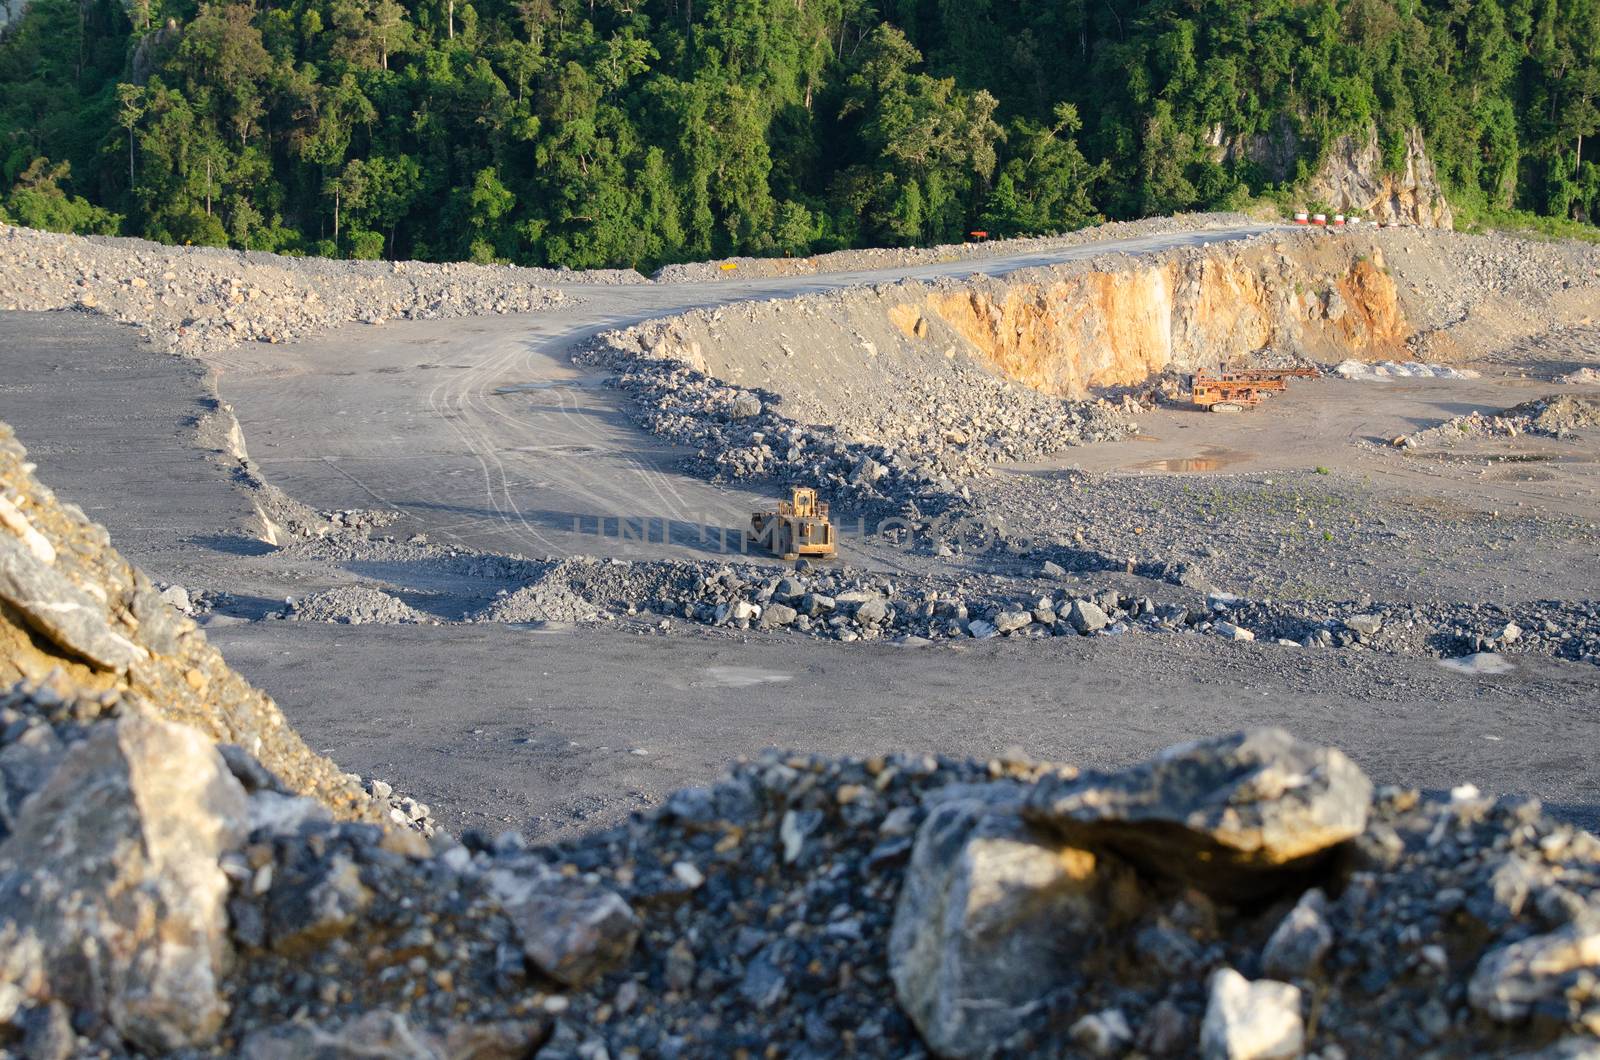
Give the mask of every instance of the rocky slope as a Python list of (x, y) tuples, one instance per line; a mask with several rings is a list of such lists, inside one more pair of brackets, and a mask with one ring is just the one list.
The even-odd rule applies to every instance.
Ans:
[[(1421, 130), (1413, 126), (1406, 133), (1402, 158), (1398, 169), (1387, 165), (1382, 155), (1375, 123), (1360, 132), (1341, 135), (1330, 144), (1301, 190), (1309, 207), (1356, 216), (1371, 222), (1387, 225), (1408, 225), (1453, 229), (1454, 217), (1425, 146)], [(1250, 162), (1268, 180), (1285, 185), (1298, 179), (1297, 169), (1306, 147), (1297, 134), (1290, 119), (1281, 115), (1272, 128), (1260, 134), (1230, 136), (1222, 125), (1215, 126), (1208, 141), (1215, 161)]]
[(1422, 1054), (1577, 1057), (1600, 1046), (1600, 841), (1544, 815), (1533, 800), (1489, 800), (1466, 786), (1441, 799), (1373, 785), (1345, 755), (1265, 729), (1182, 746), (1123, 772), (1100, 773), (1018, 759), (963, 761), (908, 755), (845, 761), (774, 752), (737, 764), (716, 786), (684, 790), (622, 827), (539, 849), (515, 834), (422, 837), (362, 821), (354, 783), (305, 749), (269, 702), (243, 684), (86, 520), (35, 482), (9, 432), (0, 444), (0, 679), (24, 678), (0, 698), (0, 1048), (44, 1058), (184, 1052), (250, 1056), (583, 1057), (1148, 1055), (1232, 1058)]
[[(141, 327), (161, 347), (188, 354), (247, 341), (285, 342), (345, 323), (381, 324), (389, 318), (418, 319), (533, 311), (553, 305), (563, 296), (545, 286), (568, 275), (558, 271), (458, 264), (337, 261), (189, 247), (175, 248), (133, 239), (75, 237), (0, 224), (0, 310), (85, 310)], [(590, 282), (644, 282), (637, 273), (620, 271), (584, 274)]]
[[(311, 752), (288, 725), (274, 703), (231, 670), (192, 622), (140, 571), (128, 564), (112, 547), (105, 531), (34, 479), (25, 452), (6, 425), (0, 423), (0, 688), (18, 685), (39, 709), (85, 724), (130, 702), (148, 705), (157, 717), (197, 729), (208, 741), (240, 747), (283, 778), (294, 792), (315, 796), (344, 817), (367, 817), (375, 812), (357, 785), (325, 758)], [(45, 740), (54, 755), (60, 747)]]
[(1336, 139), (1305, 190), (1309, 200), (1331, 209), (1382, 224), (1400, 224), (1449, 229), (1454, 227), (1454, 218), (1425, 147), (1420, 129), (1413, 127), (1406, 134), (1403, 159), (1398, 171), (1385, 167), (1375, 126), (1369, 126), (1362, 135), (1347, 134)]

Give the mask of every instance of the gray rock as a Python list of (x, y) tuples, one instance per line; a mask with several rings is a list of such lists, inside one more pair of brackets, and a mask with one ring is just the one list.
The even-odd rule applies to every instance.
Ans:
[(246, 792), (251, 794), (262, 791), (290, 794), (289, 790), (275, 774), (264, 766), (252, 755), (238, 744), (220, 743), (215, 746), (232, 774), (238, 780)]
[(1274, 931), (1263, 950), (1262, 967), (1267, 974), (1287, 979), (1302, 978), (1314, 973), (1334, 940), (1326, 919), (1327, 900), (1321, 889), (1313, 888), (1303, 895)]
[(1234, 623), (1226, 621), (1217, 621), (1213, 627), (1217, 633), (1227, 639), (1237, 642), (1245, 642), (1252, 641), (1256, 638), (1253, 632)]
[(1344, 621), (1345, 627), (1363, 637), (1371, 637), (1381, 630), (1382, 622), (1380, 617), (1372, 614), (1361, 614), (1348, 617)]
[(778, 944), (762, 950), (748, 965), (739, 988), (741, 995), (759, 1010), (766, 1010), (779, 1003), (787, 992), (788, 986), (786, 977), (781, 969), (777, 951)]
[(1110, 624), (1109, 616), (1096, 604), (1087, 600), (1074, 600), (1065, 618), (1079, 634), (1086, 635), (1099, 631)]
[(1373, 787), (1360, 769), (1338, 750), (1305, 744), (1281, 729), (1257, 729), (1168, 749), (1147, 762), (1116, 774), (1087, 773), (1074, 780), (1053, 776), (1042, 779), (1028, 797), (1025, 816), (1076, 846), (1117, 851), (1155, 875), (1182, 880), (1218, 896), (1236, 900), (1244, 893), (1269, 891), (1281, 884), (1277, 870), (1301, 868), (1364, 830)]
[(1581, 974), (1591, 976), (1600, 963), (1600, 913), (1587, 912), (1557, 931), (1520, 940), (1492, 949), (1481, 959), (1468, 985), (1468, 997), (1473, 1007), (1499, 1022), (1513, 1022), (1527, 1017), (1537, 1003), (1547, 998), (1561, 998)]
[(241, 841), (246, 811), (245, 793), (206, 738), (188, 726), (132, 715), (94, 725), (87, 738), (71, 746), (43, 788), (24, 804), (14, 832), (0, 846), (0, 981), (17, 983), (36, 997), (54, 997), (79, 1009), (103, 1014), (123, 1037), (145, 1051), (166, 1052), (209, 1042), (227, 1013), (217, 987), (229, 954), (225, 905), (229, 886), (218, 859)]
[(1065, 577), (1067, 573), (1065, 569), (1052, 561), (1046, 560), (1041, 566), (1040, 573), (1042, 577), (1057, 579)]
[(746, 391), (741, 393), (732, 401), (729, 414), (732, 419), (747, 419), (759, 416), (763, 410), (762, 402), (755, 394)]
[(568, 986), (581, 987), (621, 965), (631, 955), (642, 925), (626, 902), (612, 891), (578, 877), (562, 877), (495, 870), (489, 880), (517, 930), (527, 956), (542, 972)]
[(1085, 1016), (1076, 1021), (1069, 1030), (1069, 1038), (1089, 1055), (1100, 1057), (1120, 1055), (1132, 1042), (1133, 1034), (1125, 1015), (1120, 1009), (1110, 1009)]
[(953, 798), (934, 804), (918, 833), (890, 932), (889, 963), (898, 1000), (935, 1053), (946, 1058), (998, 1056), (1005, 1042), (1043, 1011), (1053, 993), (1063, 989), (1074, 965), (1097, 947), (1105, 931), (1114, 926), (1105, 894), (1120, 866), (1085, 851), (1065, 848), (1021, 819), (1015, 788), (997, 785), (983, 797)]
[(65, 747), (50, 725), (41, 723), (31, 725), (0, 749), (0, 840), (14, 830), (24, 799), (45, 785), (65, 754)]
[(835, 598), (815, 593), (807, 593), (802, 599), (799, 610), (808, 616), (814, 617), (820, 614), (833, 611), (837, 605)]
[(1008, 633), (1025, 627), (1031, 624), (1033, 620), (1031, 612), (1017, 610), (1019, 611), (1003, 611), (996, 615), (993, 621), (994, 626), (1000, 633)]
[(1304, 1036), (1300, 990), (1291, 984), (1268, 980), (1249, 981), (1231, 968), (1223, 967), (1212, 975), (1207, 1007), (1201, 1030), (1201, 1054), (1204, 1060), (1296, 1060), (1303, 1054)]
[(303, 953), (348, 931), (372, 903), (373, 893), (362, 881), (356, 865), (347, 855), (341, 853), (317, 864), (312, 871), (274, 886), (267, 902), (267, 920), (271, 947), (278, 952), (289, 954)]
[(0, 600), (10, 605), (40, 634), (61, 648), (107, 670), (124, 671), (147, 654), (143, 649), (110, 628), (106, 605), (79, 588), (63, 574), (40, 561), (22, 541), (6, 533), (0, 536)]
[(857, 606), (854, 617), (860, 625), (876, 625), (886, 620), (888, 616), (888, 604), (882, 597), (874, 596)]
[(79, 1053), (78, 1038), (73, 1029), (68, 1007), (60, 1002), (52, 1001), (33, 1008), (23, 1021), (23, 1036), (21, 1055), (29, 1060), (68, 1060)]
[(794, 622), (798, 616), (797, 609), (781, 603), (769, 603), (765, 608), (761, 616), (760, 625), (767, 627), (786, 626)]

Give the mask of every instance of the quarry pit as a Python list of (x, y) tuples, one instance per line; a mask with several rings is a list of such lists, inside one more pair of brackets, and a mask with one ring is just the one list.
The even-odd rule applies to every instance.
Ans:
[[(20, 711), (52, 697), (45, 683), (77, 680), (101, 699), (64, 699), (49, 717), (122, 717), (115, 690), (170, 703), (162, 717), (245, 751), (334, 812), (430, 837), (413, 864), (586, 864), (641, 907), (693, 886), (705, 838), (686, 794), (744, 755), (732, 781), (782, 801), (788, 774), (814, 770), (836, 816), (876, 783), (896, 807), (924, 806), (891, 779), (1032, 785), (1034, 810), (1057, 761), (1110, 771), (1215, 731), (1285, 727), (1359, 766), (1343, 797), (1371, 801), (1382, 827), (1443, 829), (1430, 814), (1565, 837), (1600, 822), (1592, 759), (1600, 652), (1600, 252), (1594, 246), (1404, 228), (1314, 232), (1228, 215), (1121, 225), (979, 253), (879, 255), (716, 277), (689, 267), (659, 278), (459, 266), (311, 264), (0, 230), (0, 411), (62, 503), (46, 544), (110, 585), (109, 621), (147, 657), (120, 680), (1, 609), (0, 688), (24, 681)], [(742, 550), (743, 526), (791, 486), (817, 486), (842, 527), (839, 560), (795, 567)], [(875, 864), (866, 832), (808, 847), (807, 819), (780, 813), (741, 824), (772, 843), (714, 857), (751, 858), (751, 875)], [(1184, 376), (1219, 366), (1320, 368), (1247, 413), (1206, 414), (1184, 399)], [(299, 960), (285, 948), (229, 979), (236, 1031), (276, 1008), (269, 989)], [(555, 1035), (566, 1004), (595, 1019), (600, 999), (539, 980), (537, 1033)], [(656, 990), (675, 935), (650, 912), (644, 990)], [(1404, 860), (1405, 886), (1439, 889), (1458, 867)], [(13, 457), (17, 512), (53, 505)], [(372, 999), (296, 1000), (322, 1019), (377, 1003)], [(862, 758), (856, 765), (760, 754), (773, 745)], [(109, 561), (96, 520), (144, 575)], [(690, 852), (687, 870), (651, 844), (667, 836)], [(1496, 1029), (1456, 1040), (1494, 1049), (1510, 1040)], [(1259, 949), (1247, 916), (1226, 944)], [(631, 867), (648, 852), (677, 883)], [(1287, 762), (1309, 751), (1257, 735)], [(925, 1042), (938, 1032), (901, 990)], [(849, 929), (889, 938), (883, 916)], [(911, 1041), (903, 1018), (883, 1042)], [(384, 858), (348, 836), (353, 857)]]

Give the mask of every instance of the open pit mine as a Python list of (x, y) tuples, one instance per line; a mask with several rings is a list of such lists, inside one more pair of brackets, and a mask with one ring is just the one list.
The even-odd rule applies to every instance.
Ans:
[[(1413, 226), (1317, 228), (1220, 213), (1116, 224), (1047, 239), (603, 272), (287, 258), (0, 229), (0, 1053), (35, 1058), (237, 1055), (252, 1058), (1204, 1057), (1213, 1060), (1414, 1056), (1575, 1060), (1600, 1054), (1600, 445), (1600, 246)], [(1396, 220), (1449, 221), (1444, 205), (1377, 187)]]

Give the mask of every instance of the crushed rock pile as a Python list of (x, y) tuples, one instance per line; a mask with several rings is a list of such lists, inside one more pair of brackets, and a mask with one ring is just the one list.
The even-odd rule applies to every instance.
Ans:
[(1441, 364), (1430, 364), (1414, 361), (1404, 362), (1390, 361), (1364, 362), (1351, 359), (1344, 361), (1333, 367), (1331, 373), (1346, 379), (1361, 381), (1378, 381), (1399, 378), (1474, 379), (1480, 374), (1473, 369), (1464, 369)]
[(1600, 401), (1567, 394), (1558, 394), (1528, 401), (1498, 413), (1489, 413), (1476, 410), (1450, 419), (1429, 428), (1396, 437), (1391, 443), (1399, 448), (1445, 447), (1470, 438), (1502, 437), (1515, 438), (1527, 434), (1563, 439), (1576, 432), (1600, 427)]
[(563, 583), (555, 572), (562, 564), (555, 564), (551, 570), (536, 581), (502, 595), (475, 617), (472, 621), (520, 624), (541, 622), (564, 623), (593, 623), (601, 620), (603, 612)]
[[(0, 934), (12, 943), (0, 968), (0, 1043), (33, 1056), (175, 1052), (263, 1057), (377, 1055), (446, 1057), (1007, 1056), (1348, 1057), (1418, 1053), (1568, 1057), (1595, 1048), (1600, 1022), (1600, 841), (1545, 815), (1535, 800), (1491, 799), (1463, 786), (1444, 801), (1373, 785), (1339, 751), (1307, 745), (1278, 730), (1258, 730), (1179, 747), (1123, 772), (1099, 773), (1021, 760), (968, 761), (909, 755), (844, 760), (772, 751), (738, 765), (716, 786), (681, 791), (623, 826), (549, 847), (531, 847), (515, 833), (434, 837), (333, 820), (318, 801), (293, 795), (247, 754), (222, 754), (194, 729), (159, 720), (133, 701), (83, 724), (77, 706), (43, 706), (25, 688), (7, 696), (3, 749), (16, 808), (0, 825)], [(60, 745), (51, 761), (29, 756), (47, 739)]]
[(292, 620), (356, 625), (365, 624), (437, 624), (436, 620), (418, 611), (396, 597), (371, 586), (352, 585), (337, 587), (313, 593), (292, 602), (285, 612), (285, 617)]
[[(367, 787), (397, 827), (335, 818), (348, 792), (288, 781), (265, 761), (305, 772), (310, 755), (258, 694), (204, 699), (169, 659), (176, 651), (215, 688), (232, 674), (181, 620), (177, 650), (152, 651), (156, 620), (129, 570), (95, 528), (32, 482), (9, 435), (0, 443), (0, 661), (26, 677), (48, 662), (50, 677), (11, 684), (0, 706), (0, 1048), (39, 1058), (146, 1055), (503, 1057), (1020, 1056), (1346, 1057), (1407, 1054), (1579, 1057), (1600, 1046), (1600, 840), (1546, 815), (1534, 799), (1491, 799), (1464, 785), (1442, 800), (1373, 785), (1346, 756), (1267, 728), (1184, 745), (1117, 773), (1007, 759), (975, 761), (906, 754), (845, 760), (773, 751), (737, 764), (716, 786), (683, 790), (622, 826), (542, 848), (515, 834), (425, 837), (429, 808), (374, 782)], [(251, 738), (266, 717), (275, 736)]]
[(680, 360), (662, 336), (671, 323), (654, 322), (619, 331), (604, 332), (574, 357), (581, 363), (600, 365), (617, 372), (614, 384), (628, 395), (635, 418), (650, 432), (697, 450), (688, 467), (718, 481), (758, 480), (813, 485), (866, 509), (912, 505), (922, 513), (936, 513), (961, 502), (962, 479), (984, 474), (996, 461), (1039, 458), (1075, 445), (1123, 437), (1137, 430), (1135, 401), (1064, 401), (1000, 379), (971, 364), (952, 364), (944, 374), (907, 380), (907, 390), (880, 401), (877, 415), (851, 432), (786, 416), (780, 396), (762, 389), (728, 385)]
[[(603, 559), (581, 556), (541, 561), (506, 561), (505, 573), (526, 583), (463, 619), (470, 622), (595, 624), (629, 618), (685, 621), (717, 630), (796, 634), (848, 643), (888, 640), (913, 642), (1137, 635), (1206, 635), (1237, 642), (1261, 641), (1288, 648), (1369, 650), (1408, 657), (1457, 659), (1483, 652), (1508, 657), (1532, 655), (1600, 664), (1600, 601), (1532, 600), (1513, 605), (1483, 602), (1303, 601), (1247, 598), (1214, 589), (1186, 563), (1138, 566), (1134, 573), (1148, 579), (1139, 590), (1108, 582), (1123, 571), (1086, 553), (1045, 550), (1032, 575), (934, 576), (904, 572), (891, 575), (840, 565), (784, 565), (752, 559), (737, 562)], [(1084, 575), (1106, 577), (1103, 587), (1082, 580)]]
[[(341, 261), (189, 247), (175, 248), (133, 239), (70, 236), (0, 225), (0, 310), (86, 310), (144, 328), (157, 345), (182, 354), (223, 348), (247, 341), (285, 342), (347, 323), (383, 324), (387, 319), (424, 319), (540, 311), (560, 303), (564, 296), (546, 285), (573, 277), (561, 271), (461, 264)], [(635, 272), (583, 274), (587, 282), (643, 282)]]

